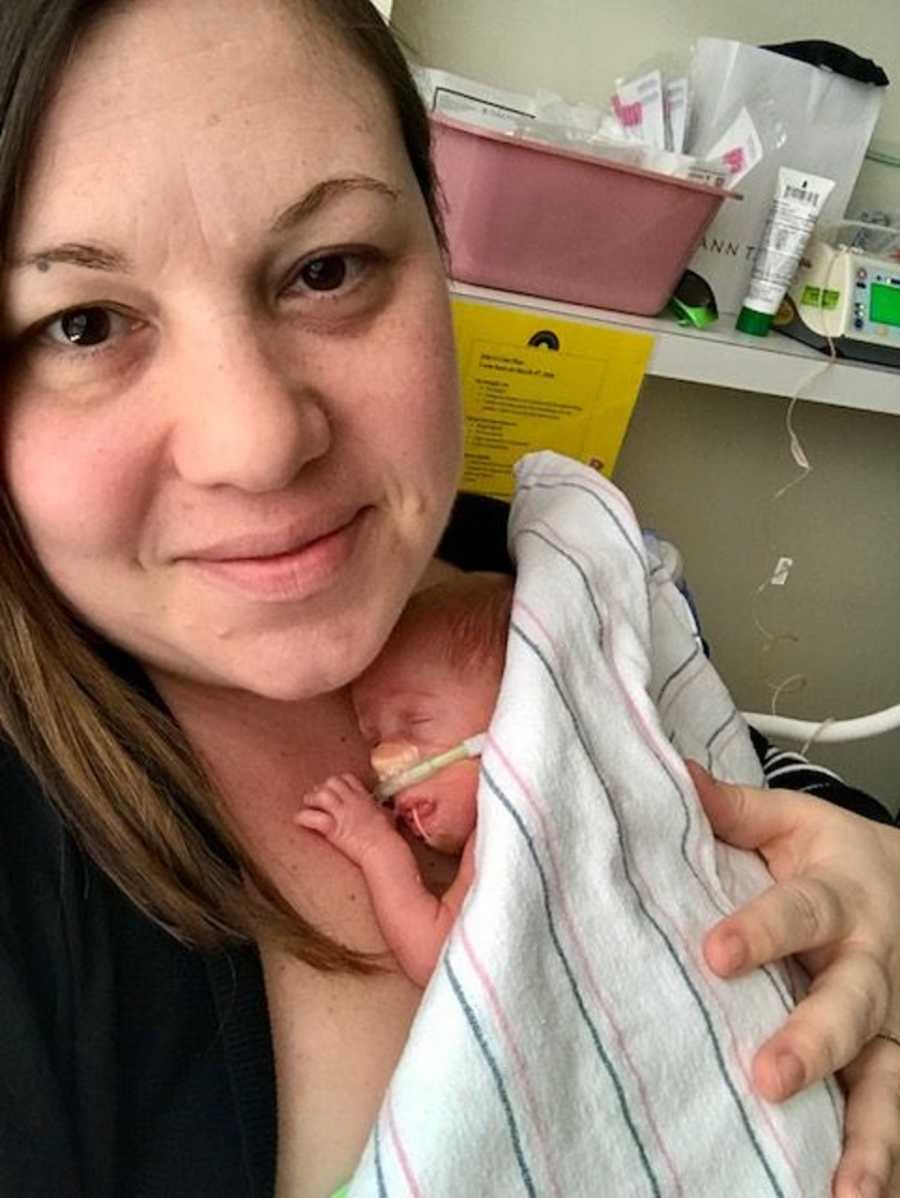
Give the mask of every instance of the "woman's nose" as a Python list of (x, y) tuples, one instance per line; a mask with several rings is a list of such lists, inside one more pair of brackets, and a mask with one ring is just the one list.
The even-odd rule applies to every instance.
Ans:
[(205, 326), (205, 349), (198, 348), (196, 335), (192, 352), (188, 350), (172, 383), (174, 389), (171, 455), (180, 478), (203, 487), (222, 485), (256, 493), (280, 490), (289, 485), (306, 464), (324, 455), (331, 444), (331, 428), (319, 395), (302, 376), (293, 353), (287, 362), (277, 360), (277, 344), (262, 336), (248, 317), (210, 323)]

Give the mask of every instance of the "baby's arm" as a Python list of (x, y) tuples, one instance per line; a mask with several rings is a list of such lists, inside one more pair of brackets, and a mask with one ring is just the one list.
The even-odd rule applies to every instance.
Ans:
[(405, 974), (423, 988), (429, 980), (446, 937), (458, 913), (473, 876), (473, 835), (467, 842), (456, 879), (441, 899), (433, 895), (424, 887), (413, 852), (396, 829), (391, 818), (354, 775), (346, 774), (333, 777), (303, 798), (303, 807), (295, 817), (297, 823), (321, 834), (362, 869), (382, 932)]

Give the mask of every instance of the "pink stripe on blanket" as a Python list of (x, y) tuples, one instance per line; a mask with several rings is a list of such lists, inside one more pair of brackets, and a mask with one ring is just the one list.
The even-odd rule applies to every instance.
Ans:
[(515, 1065), (515, 1072), (525, 1098), (525, 1104), (537, 1137), (540, 1149), (545, 1159), (545, 1172), (554, 1195), (563, 1198), (558, 1182), (559, 1169), (545, 1123), (528, 1072), (528, 1067), (516, 1040), (516, 1034), (488, 972), (475, 950), (468, 935), (462, 917), (457, 924), (457, 930), (469, 960), (484, 989), (505, 1043)]
[(411, 1198), (423, 1198), (423, 1193), (417, 1182), (408, 1156), (402, 1141), (396, 1121), (393, 1107), (392, 1096), (388, 1094), (386, 1104), (387, 1120), (394, 1151), (405, 1179)]
[[(634, 702), (619, 672), (609, 644), (610, 638), (608, 634), (603, 640), (604, 656), (621, 694), (647, 746), (660, 763), (672, 764), (667, 758), (673, 758), (677, 771), (692, 785), (683, 762), (661, 731), (657, 737)], [(747, 1069), (739, 1054), (737, 1037), (730, 1019), (715, 990), (707, 985), (707, 992), (714, 1001), (731, 1042), (732, 1054), (745, 1083), (747, 1095), (753, 1102), (779, 1148), (798, 1185), (798, 1192), (802, 1192), (796, 1162), (785, 1141), (771, 1118), (764, 1102), (756, 1095)], [(632, 859), (632, 868), (644, 891), (658, 912), (666, 921), (698, 976), (706, 979), (706, 975), (693, 955), (687, 939), (677, 924), (657, 900), (655, 892)], [(556, 643), (537, 614), (521, 600), (515, 597), (513, 610), (522, 609), (540, 630), (557, 660), (561, 658)], [(550, 530), (557, 545), (570, 555), (584, 561), (584, 555), (580, 549), (570, 545), (557, 529), (541, 522)]]
[[(714, 988), (710, 986), (708, 991), (716, 1005), (730, 1042), (731, 1054), (744, 1081), (746, 1088), (746, 1096), (752, 1101), (778, 1147), (792, 1175), (799, 1194), (804, 1192), (797, 1162), (785, 1138), (772, 1118), (768, 1104), (758, 1096), (753, 1085), (749, 1069), (742, 1056), (736, 1032), (727, 1011)], [(698, 976), (704, 977), (708, 975), (701, 962), (695, 957), (691, 946), (673, 920), (668, 917), (656, 899), (646, 880), (635, 866), (635, 871), (661, 916), (667, 919), (673, 934), (679, 941), (682, 951)]]
[(552, 827), (535, 793), (494, 738), (488, 735), (488, 747), (498, 758), (508, 775), (512, 778), (540, 826), (550, 865), (557, 900), (568, 936), (572, 943), (588, 988), (611, 1028), (622, 1059), (634, 1080), (648, 1127), (669, 1170), (674, 1187), (673, 1194), (683, 1196), (684, 1192), (676, 1165), (666, 1146), (655, 1118), (646, 1084), (628, 1049), (626, 1038), (616, 1020), (612, 1009), (595, 977), (588, 952), (580, 936), (567, 901), (559, 861), (555, 851)]

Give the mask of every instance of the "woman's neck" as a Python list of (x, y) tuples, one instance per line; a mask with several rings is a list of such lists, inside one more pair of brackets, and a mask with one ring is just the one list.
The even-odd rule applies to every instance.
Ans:
[(365, 777), (370, 773), (367, 752), (357, 726), (348, 691), (344, 689), (304, 701), (288, 702), (273, 700), (242, 691), (207, 686), (159, 673), (150, 673), (153, 684), (227, 799), (241, 806), (265, 792), (268, 803), (281, 802), (287, 796), (295, 806), (298, 796), (334, 772), (353, 771)]

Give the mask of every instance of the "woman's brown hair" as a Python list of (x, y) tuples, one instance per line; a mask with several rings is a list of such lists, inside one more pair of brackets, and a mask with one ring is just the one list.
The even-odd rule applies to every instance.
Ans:
[[(315, 968), (369, 971), (378, 967), (372, 958), (339, 946), (299, 917), (247, 857), (209, 780), (175, 721), (159, 704), (137, 668), (82, 627), (50, 585), (20, 528), (8, 496), (3, 492), (0, 510), (0, 731), (23, 758), (84, 849), (135, 904), (186, 944), (206, 951), (271, 935)], [(0, 234), (3, 258), (42, 115), (79, 38), (95, 23), (136, 0), (4, 0), (0, 9)], [(365, 0), (288, 0), (315, 15), (380, 82), (391, 101), (410, 160), (438, 236), (442, 240), (431, 161), (428, 119), (404, 58), (378, 12)], [(0, 797), (0, 801), (15, 803), (15, 794)]]

